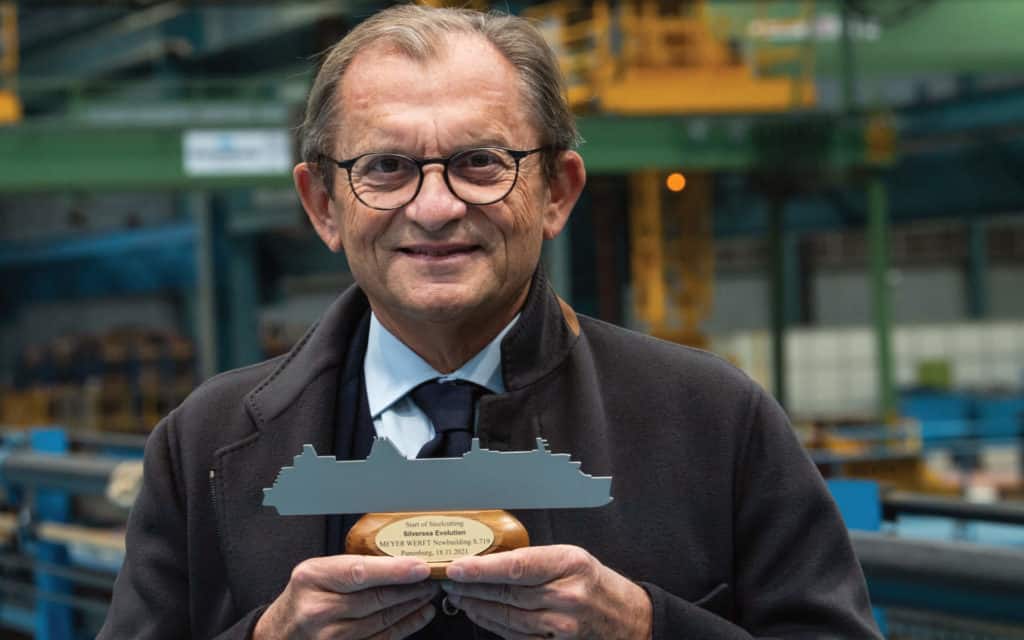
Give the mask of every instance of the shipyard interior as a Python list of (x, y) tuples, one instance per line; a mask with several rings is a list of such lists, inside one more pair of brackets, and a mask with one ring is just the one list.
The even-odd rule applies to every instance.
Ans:
[[(433, 2), (510, 12), (534, 19), (559, 57), (582, 136), (588, 183), (564, 232), (544, 245), (543, 266), (554, 288), (577, 312), (674, 342), (712, 351), (746, 372), (778, 400), (840, 507), (869, 588), (876, 620), (886, 637), (914, 639), (1024, 638), (1024, 93), (1024, 0), (594, 0)], [(296, 133), (319, 53), (389, 2), (362, 0), (269, 3), (168, 1), (0, 1), (0, 637), (58, 640), (93, 637), (102, 623), (125, 551), (124, 525), (141, 480), (143, 446), (153, 425), (214, 374), (286, 353), (353, 279), (343, 256), (327, 251), (312, 229), (292, 186)]]

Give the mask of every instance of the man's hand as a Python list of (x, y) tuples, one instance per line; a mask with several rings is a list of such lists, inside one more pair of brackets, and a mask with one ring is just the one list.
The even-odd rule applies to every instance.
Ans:
[(559, 545), (523, 548), (508, 552), (457, 560), (447, 567), (448, 582), (442, 584), (452, 604), (464, 610), (474, 623), (509, 640), (532, 638), (595, 638), (647, 640), (651, 636), (652, 612), (650, 599), (641, 587), (603, 565), (583, 549), (574, 546)]
[(268, 608), (258, 621), (253, 634), (253, 640), (300, 639), (397, 639), (404, 638), (427, 625), (436, 614), (430, 600), (438, 591), (437, 584), (426, 580), (430, 570), (425, 563), (413, 558), (372, 557), (352, 555), (337, 555), (306, 560), (295, 567), (284, 591)]

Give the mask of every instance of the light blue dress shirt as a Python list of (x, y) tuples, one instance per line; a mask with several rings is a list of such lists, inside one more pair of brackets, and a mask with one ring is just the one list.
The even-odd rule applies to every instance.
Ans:
[(449, 374), (441, 374), (389, 331), (371, 314), (367, 347), (364, 359), (364, 375), (370, 414), (378, 437), (387, 437), (406, 458), (415, 458), (421, 447), (435, 436), (435, 430), (430, 420), (408, 395), (411, 390), (423, 383), (434, 379), (449, 380), (466, 380), (484, 387), (494, 393), (503, 393), (505, 388), (501, 371), (501, 340), (518, 320), (519, 314), (484, 348), (457, 370)]

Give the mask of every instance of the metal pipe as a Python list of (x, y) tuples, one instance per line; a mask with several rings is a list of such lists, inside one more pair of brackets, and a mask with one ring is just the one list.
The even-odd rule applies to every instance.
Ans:
[(868, 581), (873, 604), (885, 606), (903, 606), (971, 617), (1019, 621), (1024, 620), (1024, 611), (1020, 606), (1024, 593), (1024, 550), (956, 542), (904, 539), (874, 532), (850, 531), (851, 541)]
[(105, 616), (108, 609), (108, 603), (100, 600), (56, 593), (37, 588), (29, 584), (0, 576), (0, 592), (19, 595), (26, 598), (40, 600), (62, 605), (101, 616)]
[(119, 433), (96, 431), (69, 431), (69, 439), (72, 444), (96, 448), (118, 448), (143, 450), (148, 436), (139, 434)]
[(0, 458), (0, 476), (5, 482), (32, 487), (59, 488), (78, 494), (93, 494), (104, 495), (112, 473), (123, 461), (118, 459), (79, 454), (55, 455), (21, 452), (14, 452)]
[(97, 573), (69, 566), (62, 566), (36, 560), (17, 554), (0, 554), (0, 566), (10, 569), (38, 570), (49, 574), (68, 579), (78, 584), (108, 590), (112, 589), (114, 582), (114, 576), (109, 574), (101, 575)]
[(882, 498), (883, 516), (886, 520), (892, 520), (899, 515), (920, 515), (1011, 524), (1024, 525), (1024, 505), (1003, 502), (990, 504), (966, 502), (961, 500), (904, 492), (889, 492)]

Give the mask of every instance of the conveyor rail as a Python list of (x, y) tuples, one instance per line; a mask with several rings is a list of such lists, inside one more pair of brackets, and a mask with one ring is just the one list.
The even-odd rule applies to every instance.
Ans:
[(1024, 623), (1024, 609), (1020, 604), (1024, 599), (1024, 549), (988, 546), (971, 543), (900, 538), (891, 535), (862, 531), (850, 531), (851, 541), (869, 583), (873, 605), (899, 606), (971, 617)]
[(898, 515), (920, 515), (1011, 524), (1024, 525), (1024, 504), (1003, 502), (993, 503), (981, 503), (969, 502), (957, 499), (898, 491), (886, 493), (882, 498), (883, 518), (891, 521)]
[(103, 495), (106, 491), (111, 475), (124, 461), (114, 458), (77, 454), (57, 455), (22, 452), (18, 451), (0, 457), (0, 477), (7, 483), (30, 487), (42, 487), (67, 490), (76, 494), (93, 494)]

